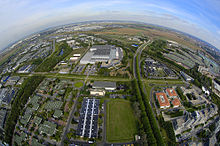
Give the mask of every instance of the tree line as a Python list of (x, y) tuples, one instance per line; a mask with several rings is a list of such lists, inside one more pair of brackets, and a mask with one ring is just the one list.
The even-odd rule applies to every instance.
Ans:
[[(158, 126), (152, 110), (151, 107), (149, 99), (145, 93), (144, 90), (144, 86), (141, 80), (139, 64), (138, 60), (138, 56), (137, 54), (136, 61), (136, 65), (137, 77), (137, 81), (135, 78), (135, 83), (138, 101), (139, 101), (142, 112), (144, 117), (144, 118), (148, 120), (144, 120), (146, 121), (148, 121), (143, 125), (147, 127), (145, 127), (145, 131), (150, 139), (148, 139), (148, 143), (149, 145), (153, 144), (154, 145), (158, 145), (160, 146), (165, 145), (162, 137)], [(147, 133), (147, 131), (152, 131), (152, 133)], [(142, 122), (144, 119), (142, 117)]]
[(159, 116), (158, 120), (161, 127), (165, 129), (167, 136), (169, 139), (167, 142), (168, 145), (171, 146), (175, 146), (176, 144), (176, 137), (173, 129), (172, 122), (170, 121), (164, 121), (164, 118), (161, 116)]
[(135, 78), (133, 82), (135, 86), (136, 97), (136, 101), (139, 103), (139, 107), (141, 111), (141, 120), (142, 122), (140, 124), (140, 132), (142, 135), (142, 137), (144, 132), (146, 135), (148, 145), (157, 145), (156, 140), (154, 136), (153, 132), (151, 128), (150, 122), (149, 120), (146, 112), (144, 102), (143, 104), (141, 93), (139, 88), (138, 83), (136, 79)]
[[(35, 71), (38, 72), (48, 72), (52, 70), (53, 70), (53, 69), (56, 65), (58, 63), (61, 61), (67, 56), (71, 53), (72, 49), (71, 46), (70, 48), (66, 42), (62, 42), (61, 44), (57, 46), (56, 44), (56, 49), (53, 53), (52, 55), (47, 58), (39, 65)], [(63, 53), (61, 56), (60, 52), (63, 51)]]
[(5, 134), (4, 141), (8, 143), (10, 145), (12, 145), (12, 140), (15, 127), (20, 115), (21, 114), (23, 109), (29, 98), (33, 93), (38, 86), (44, 78), (43, 76), (32, 76), (28, 78), (27, 78), (22, 85), (16, 96), (15, 100), (13, 102), (11, 107), (11, 111), (8, 116), (6, 122), (5, 130)]

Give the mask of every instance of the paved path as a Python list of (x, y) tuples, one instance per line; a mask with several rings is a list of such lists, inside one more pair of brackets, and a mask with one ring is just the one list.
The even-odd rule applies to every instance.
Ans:
[(59, 145), (61, 146), (64, 145), (64, 141), (66, 137), (66, 135), (68, 132), (69, 127), (72, 119), (74, 115), (75, 109), (77, 108), (75, 108), (79, 97), (80, 95), (80, 91), (78, 91), (75, 102), (74, 103), (71, 109), (71, 113), (70, 111), (69, 115), (66, 126), (65, 125), (64, 130), (62, 136), (61, 141)]
[[(62, 136), (61, 141), (59, 145), (62, 146), (64, 145), (64, 141), (66, 138), (66, 136), (68, 132), (70, 125), (71, 121), (74, 117), (74, 113), (76, 109), (77, 102), (80, 95), (80, 91), (82, 90), (78, 90), (78, 91), (75, 102), (74, 101), (74, 105), (73, 105), (67, 121), (67, 123), (64, 129), (64, 131)], [(84, 87), (85, 86), (90, 74), (90, 71), (89, 71), (83, 83), (83, 86), (81, 89), (85, 88)]]
[(52, 47), (54, 53), (55, 51), (55, 38), (52, 43)]

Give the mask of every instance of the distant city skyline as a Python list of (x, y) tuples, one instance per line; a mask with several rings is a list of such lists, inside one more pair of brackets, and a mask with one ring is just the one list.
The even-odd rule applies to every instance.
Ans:
[(216, 0), (187, 0), (183, 1), (173, 0), (134, 0), (106, 0), (102, 1), (98, 0), (91, 1), (87, 0), (44, 0), (6, 0), (4, 1), (0, 1), (0, 19), (1, 23), (0, 32), (0, 50), (4, 48), (9, 44), (14, 42), (24, 37), (25, 36), (44, 29), (55, 26), (71, 23), (87, 21), (102, 20), (115, 20), (136, 21), (154, 24), (172, 28), (195, 36), (211, 44), (220, 49), (220, 1)]

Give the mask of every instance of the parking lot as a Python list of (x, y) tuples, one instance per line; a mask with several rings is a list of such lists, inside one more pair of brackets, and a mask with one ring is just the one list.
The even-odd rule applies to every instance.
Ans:
[(82, 73), (82, 72), (86, 66), (87, 65), (78, 65), (73, 69), (72, 73)]
[(88, 75), (89, 72), (90, 74), (91, 75), (95, 75), (97, 71), (97, 66), (95, 65), (88, 65), (86, 69), (85, 70), (84, 75)]
[(144, 72), (144, 76), (150, 78), (155, 78), (159, 79), (166, 78), (174, 79), (178, 79), (178, 78), (172, 69), (169, 68), (164, 64), (150, 58), (146, 58), (148, 59), (145, 59), (144, 64), (144, 68), (143, 66)]

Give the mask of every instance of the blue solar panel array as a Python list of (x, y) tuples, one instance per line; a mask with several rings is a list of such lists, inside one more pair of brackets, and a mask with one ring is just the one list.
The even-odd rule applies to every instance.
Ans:
[(80, 136), (84, 137), (93, 138), (97, 137), (98, 120), (98, 116), (99, 100), (97, 99), (89, 99), (85, 98), (83, 101), (81, 110), (80, 114), (80, 118), (77, 130), (77, 134)]

